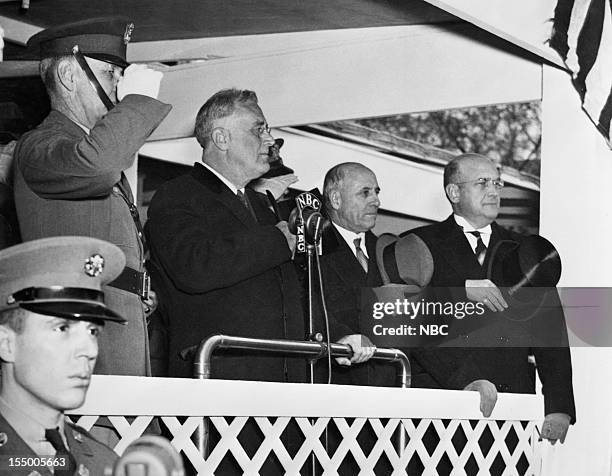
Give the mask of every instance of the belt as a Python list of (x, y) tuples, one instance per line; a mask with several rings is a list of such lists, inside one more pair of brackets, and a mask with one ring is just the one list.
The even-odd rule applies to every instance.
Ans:
[(150, 283), (150, 275), (146, 272), (140, 272), (128, 267), (125, 267), (121, 274), (114, 280), (107, 285), (130, 292), (139, 296), (143, 299), (148, 299), (151, 288)]

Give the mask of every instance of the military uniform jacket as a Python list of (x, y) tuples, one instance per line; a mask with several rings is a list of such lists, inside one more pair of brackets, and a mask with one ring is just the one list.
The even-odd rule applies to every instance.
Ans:
[[(15, 200), (23, 241), (58, 235), (84, 235), (106, 240), (120, 247), (126, 256), (127, 266), (139, 271), (145, 270), (142, 244), (125, 198), (117, 187), (122, 171), (131, 166), (137, 151), (170, 110), (170, 106), (142, 95), (128, 95), (87, 133), (78, 125), (58, 111), (52, 111), (38, 127), (22, 136), (15, 149)], [(101, 352), (96, 369), (96, 373), (146, 375), (148, 365), (148, 346), (143, 308), (138, 296), (116, 288), (106, 287), (104, 291), (107, 305), (127, 319), (128, 327), (107, 325), (100, 339)]]
[[(73, 424), (66, 423), (65, 434), (70, 451), (75, 457), (77, 464), (76, 476), (92, 476), (105, 475), (104, 468), (112, 468), (118, 457), (111, 449), (91, 437), (87, 431)], [(51, 476), (52, 474), (49, 470), (41, 469), (36, 470), (30, 469), (21, 470), (8, 467), (8, 457), (37, 457), (34, 452), (19, 436), (0, 413), (0, 456), (2, 463), (0, 470), (0, 476), (32, 476), (36, 475)]]
[[(215, 175), (202, 165), (196, 163), (190, 173), (170, 181), (159, 188), (150, 205), (145, 229), (151, 249), (151, 258), (160, 270), (161, 281), (154, 283), (164, 298), (169, 328), (169, 376), (193, 376), (193, 361), (184, 361), (178, 356), (181, 350), (199, 344), (202, 339), (218, 333), (247, 337), (275, 339), (285, 338), (303, 340), (305, 336), (299, 284), (284, 235), (275, 227), (276, 219), (259, 194), (247, 188), (246, 193), (252, 206), (256, 219), (229, 188)], [(216, 378), (275, 381), (305, 381), (305, 359), (270, 357), (244, 351), (216, 352), (212, 366), (212, 376)]]
[[(478, 347), (469, 348), (469, 340), (462, 347), (446, 348), (423, 348), (409, 350), (413, 368), (413, 387), (461, 389), (476, 379), (486, 379), (492, 382), (500, 392), (535, 393), (535, 375), (533, 365), (527, 361), (530, 353), (535, 356), (538, 374), (542, 382), (546, 414), (557, 412), (567, 413), (575, 421), (575, 408), (572, 381), (571, 357), (567, 347), (544, 348), (540, 347), (527, 348), (523, 347), (502, 346), (494, 348)], [(492, 249), (499, 240), (515, 240), (518, 236), (492, 222), (492, 233), (484, 263), (481, 267), (462, 230), (451, 215), (446, 221), (409, 231), (420, 237), (430, 250), (434, 263), (434, 272), (429, 286), (443, 291), (446, 287), (454, 289), (451, 299), (466, 300), (464, 288), (466, 279), (485, 279), (488, 262)], [(552, 311), (558, 314), (551, 316), (551, 332), (566, 332), (562, 308)], [(465, 335), (464, 339), (471, 339), (472, 335)], [(478, 328), (474, 335), (478, 336)]]

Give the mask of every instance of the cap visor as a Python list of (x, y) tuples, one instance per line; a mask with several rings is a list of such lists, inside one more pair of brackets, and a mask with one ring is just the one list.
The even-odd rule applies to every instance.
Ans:
[(88, 53), (84, 52), (83, 55), (97, 60), (113, 64), (123, 68), (127, 68), (130, 64), (122, 58), (111, 54), (99, 53)]
[(83, 320), (87, 321), (94, 320), (110, 321), (125, 324), (128, 322), (124, 318), (102, 304), (68, 301), (55, 301), (51, 302), (42, 302), (20, 303), (19, 306), (26, 310), (40, 314), (75, 320)]

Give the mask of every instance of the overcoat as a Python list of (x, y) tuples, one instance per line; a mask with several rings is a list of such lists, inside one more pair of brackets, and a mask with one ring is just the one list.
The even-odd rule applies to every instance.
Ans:
[[(575, 408), (572, 381), (571, 357), (567, 346), (545, 347), (540, 346), (526, 347), (513, 346), (511, 342), (503, 342), (497, 347), (470, 347), (471, 339), (478, 339), (479, 330), (475, 328), (475, 333), (458, 336), (466, 341), (459, 347), (410, 349), (410, 355), (413, 366), (413, 387), (461, 389), (474, 380), (487, 379), (494, 384), (499, 392), (535, 393), (535, 369), (528, 359), (530, 354), (534, 354), (538, 374), (542, 382), (545, 405), (545, 414), (560, 412), (568, 414), (575, 422)], [(517, 240), (519, 236), (492, 222), (492, 233), (485, 258), (484, 265), (480, 266), (472, 249), (462, 230), (451, 216), (444, 221), (409, 231), (422, 239), (430, 250), (434, 263), (434, 271), (429, 287), (436, 289), (438, 293), (444, 293), (444, 289), (454, 289), (447, 296), (465, 300), (465, 279), (486, 279), (486, 270), (492, 251), (499, 240)], [(550, 332), (560, 334), (559, 342), (567, 335), (563, 312), (561, 306), (553, 306), (545, 318)], [(500, 339), (507, 339), (505, 335), (499, 335)]]
[[(151, 258), (159, 272), (156, 284), (167, 316), (169, 347), (169, 376), (188, 377), (193, 376), (193, 363), (182, 359), (179, 354), (182, 350), (199, 344), (203, 339), (219, 333), (252, 338), (283, 339), (305, 339), (300, 287), (285, 237), (275, 225), (276, 219), (259, 194), (247, 188), (246, 192), (255, 216), (220, 179), (201, 164), (196, 163), (190, 173), (167, 182), (159, 188), (152, 200), (145, 229), (151, 248)], [(217, 352), (213, 358), (212, 378), (305, 382), (305, 360), (301, 358), (283, 358), (258, 355), (244, 351)]]

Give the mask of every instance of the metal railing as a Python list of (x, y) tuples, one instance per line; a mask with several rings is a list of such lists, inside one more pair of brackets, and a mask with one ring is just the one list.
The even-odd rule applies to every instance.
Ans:
[[(200, 379), (209, 379), (212, 372), (212, 354), (219, 349), (232, 349), (259, 350), (263, 352), (287, 355), (298, 355), (308, 357), (314, 360), (326, 357), (329, 353), (331, 357), (351, 357), (353, 353), (349, 345), (333, 343), (329, 346), (326, 342), (303, 341), (272, 339), (261, 339), (222, 335), (218, 334), (205, 339), (197, 346), (190, 347), (181, 352), (181, 357), (188, 360), (195, 352), (194, 363), (194, 377)], [(371, 359), (385, 361), (398, 364), (398, 379), (402, 388), (409, 388), (411, 384), (411, 370), (410, 363), (407, 357), (402, 351), (395, 349), (377, 348)], [(204, 457), (207, 453), (208, 441), (208, 426), (205, 419), (196, 431), (196, 446)], [(401, 430), (398, 435), (398, 453), (405, 447), (405, 433)]]

